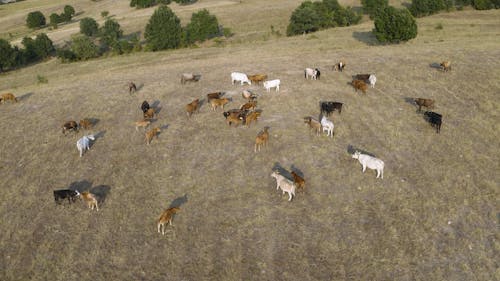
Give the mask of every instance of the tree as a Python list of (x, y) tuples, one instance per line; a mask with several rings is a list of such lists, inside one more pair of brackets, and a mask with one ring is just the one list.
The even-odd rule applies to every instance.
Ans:
[(37, 35), (34, 41), (35, 45), (35, 51), (39, 59), (44, 59), (48, 57), (54, 52), (55, 48), (54, 48), (52, 40), (44, 33), (40, 33), (42, 34)]
[(64, 14), (69, 17), (70, 20), (75, 14), (76, 13), (74, 8), (73, 7), (69, 5), (65, 5), (64, 10)]
[(183, 5), (191, 4), (196, 2), (196, 0), (173, 0), (177, 3)]
[(92, 58), (98, 57), (99, 55), (99, 49), (88, 36), (84, 35), (79, 35), (75, 37), (74, 37), (72, 41), (71, 49), (74, 54), (80, 59), (85, 60)]
[(37, 57), (35, 42), (32, 38), (28, 37), (24, 37), (21, 43), (24, 47), (24, 49), (22, 53), (23, 61), (26, 63), (30, 63), (35, 61), (38, 60), (38, 55)]
[(370, 16), (371, 19), (373, 19), (375, 14), (378, 9), (380, 9), (384, 8), (388, 6), (388, 0), (361, 0), (361, 2), (363, 7), (363, 11)]
[(46, 20), (43, 14), (39, 11), (34, 11), (36, 12), (31, 12), (28, 14), (26, 22), (28, 27), (31, 28), (36, 28), (44, 26), (46, 24)]
[(313, 32), (319, 30), (320, 24), (319, 16), (313, 7), (313, 3), (309, 1), (304, 2), (297, 8), (293, 11), (290, 20), (290, 22), (287, 28), (287, 36), (290, 36), (305, 33)]
[(131, 0), (130, 5), (132, 7), (140, 8), (144, 8), (151, 7), (157, 4), (156, 0)]
[(192, 43), (196, 41), (203, 41), (210, 38), (219, 35), (219, 25), (216, 16), (210, 14), (208, 10), (204, 9), (196, 13), (193, 13), (191, 19), (190, 23), (186, 27), (186, 37), (187, 43)]
[(409, 9), (413, 16), (418, 17), (427, 16), (438, 12), (445, 9), (446, 7), (445, 2), (442, 0), (412, 0), (412, 1), (411, 5)]
[(472, 1), (473, 7), (477, 10), (486, 10), (491, 9), (495, 6), (494, 5), (490, 0), (474, 0)]
[(101, 28), (100, 32), (102, 41), (106, 44), (111, 46), (114, 43), (123, 35), (123, 32), (118, 22), (113, 19), (107, 19), (104, 24)]
[(96, 21), (92, 18), (86, 17), (87, 18), (83, 18), (80, 22), (80, 31), (81, 33), (91, 37), (92, 36), (96, 35), (98, 32), (98, 25)]
[(381, 9), (376, 13), (374, 22), (375, 26), (373, 31), (376, 37), (380, 42), (397, 43), (410, 40), (417, 36), (417, 25), (415, 20), (407, 9), (397, 9), (391, 6), (388, 6), (383, 9)]
[(57, 28), (58, 25), (61, 21), (61, 17), (56, 13), (52, 13), (49, 18), (50, 20), (50, 24), (53, 28)]
[(152, 51), (154, 51), (179, 47), (181, 40), (181, 36), (182, 30), (179, 19), (168, 6), (160, 6), (153, 14), (149, 20), (148, 24), (146, 26), (144, 35), (147, 43), (147, 48)]
[(0, 72), (4, 71), (7, 68), (13, 67), (15, 64), (15, 51), (7, 40), (0, 38)]

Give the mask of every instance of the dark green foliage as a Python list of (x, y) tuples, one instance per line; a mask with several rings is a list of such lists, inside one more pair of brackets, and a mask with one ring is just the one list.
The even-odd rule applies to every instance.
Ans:
[(28, 37), (24, 37), (21, 43), (24, 47), (24, 49), (22, 53), (24, 62), (28, 63), (33, 62), (37, 60), (37, 56), (36, 51), (35, 42), (32, 38)]
[(322, 29), (339, 26), (347, 26), (358, 23), (362, 17), (357, 14), (349, 7), (345, 8), (340, 5), (337, 0), (324, 0), (315, 2), (308, 1), (304, 2), (298, 7), (293, 12), (290, 19), (290, 22), (287, 28), (287, 36), (289, 36), (312, 32)]
[(35, 51), (39, 59), (44, 59), (48, 57), (53, 53), (55, 49), (51, 40), (45, 33), (40, 33), (42, 34), (37, 35), (34, 41), (35, 45)]
[(98, 25), (96, 21), (92, 18), (86, 17), (87, 18), (83, 18), (80, 22), (80, 32), (88, 36), (92, 36), (97, 35), (98, 31)]
[(56, 55), (60, 60), (61, 58), (61, 62), (65, 63), (72, 62), (77, 60), (77, 58), (76, 54), (72, 51), (68, 49), (57, 49), (56, 51)]
[(196, 0), (174, 0), (174, 2), (175, 2), (182, 5), (192, 4), (196, 2)]
[(71, 49), (78, 59), (85, 60), (92, 58), (98, 57), (99, 55), (99, 49), (89, 37), (84, 35), (80, 35), (73, 38), (71, 46)]
[(53, 28), (57, 28), (58, 25), (61, 21), (61, 17), (56, 13), (52, 13), (49, 18), (50, 20), (50, 24)]
[(434, 14), (440, 11), (445, 9), (446, 7), (444, 0), (412, 0), (412, 1), (411, 5), (409, 9), (413, 16), (418, 17), (428, 16), (429, 15)]
[(132, 7), (140, 8), (144, 8), (151, 7), (157, 4), (157, 1), (155, 0), (131, 0), (130, 5)]
[(363, 8), (364, 13), (368, 14), (370, 17), (370, 19), (373, 19), (377, 10), (380, 9), (384, 8), (388, 6), (388, 0), (361, 0), (361, 1)]
[(67, 4), (64, 8), (64, 12), (60, 15), (60, 22), (70, 22), (72, 18), (75, 14), (76, 13), (74, 8), (72, 6), (68, 5)]
[(28, 14), (26, 22), (28, 27), (31, 28), (37, 28), (42, 27), (46, 24), (46, 20), (43, 14), (39, 11), (35, 11)]
[(391, 6), (388, 6), (383, 9), (381, 9), (376, 13), (374, 22), (375, 26), (373, 31), (376, 37), (380, 42), (397, 43), (407, 41), (416, 37), (417, 35), (417, 25), (415, 20), (407, 9), (397, 9)]
[[(494, 4), (489, 0), (472, 0), (473, 7), (478, 10), (486, 10), (494, 8)], [(498, 3), (497, 4), (498, 6)]]
[(0, 39), (0, 72), (4, 71), (6, 69), (16, 66), (16, 49), (11, 46), (9, 42), (1, 38)]
[(114, 42), (118, 41), (118, 40), (121, 36), (122, 38), (123, 32), (118, 22), (113, 19), (107, 19), (102, 27), (100, 31), (101, 39), (104, 43), (110, 45)]
[(148, 50), (155, 51), (174, 48), (179, 48), (181, 41), (181, 36), (182, 30), (179, 19), (168, 6), (161, 6), (156, 9), (146, 26), (144, 36), (146, 40)]
[(210, 14), (208, 10), (204, 9), (196, 13), (193, 13), (191, 19), (190, 23), (186, 27), (186, 43), (193, 43), (197, 41), (203, 41), (214, 37), (219, 35), (219, 26), (217, 18), (213, 15)]

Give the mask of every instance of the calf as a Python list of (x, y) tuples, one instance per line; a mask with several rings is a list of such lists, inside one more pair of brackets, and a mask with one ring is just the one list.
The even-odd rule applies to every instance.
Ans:
[(322, 127), (322, 126), (320, 122), (316, 120), (311, 117), (304, 117), (304, 123), (308, 124), (310, 128), (315, 130), (317, 135), (319, 135), (321, 131)]
[(84, 136), (77, 141), (76, 145), (80, 155), (81, 158), (82, 156), (84, 151), (90, 149), (90, 140), (95, 140), (95, 137), (92, 135), (86, 135), (88, 136)]
[(326, 101), (324, 102), (320, 102), (320, 106), (321, 114), (328, 116), (330, 116), (333, 111), (337, 110), (339, 113), (340, 114), (342, 109), (343, 103), (330, 101)]
[(333, 70), (342, 72), (346, 65), (343, 61), (340, 61), (340, 62), (336, 64), (333, 66)]
[(306, 189), (305, 188), (305, 180), (301, 177), (294, 171), (292, 171), (291, 174), (293, 178), (294, 184), (295, 182), (296, 187), (302, 190)]
[(210, 103), (213, 111), (216, 111), (217, 107), (221, 107), (223, 111), (224, 110), (224, 106), (231, 100), (228, 98), (214, 98), (210, 100)]
[(253, 120), (256, 123), (261, 114), (261, 111), (252, 111), (246, 116), (245, 120), (245, 124), (248, 128)]
[(158, 140), (158, 135), (161, 131), (161, 129), (157, 127), (150, 130), (151, 131), (146, 132), (145, 137), (146, 144), (148, 144), (149, 145), (154, 137), (156, 137)]
[(240, 110), (253, 110), (255, 109), (257, 105), (257, 101), (250, 101), (246, 103), (241, 106), (240, 105)]
[(451, 70), (451, 62), (449, 61), (444, 61), (440, 63), (441, 68), (442, 66), (443, 71), (447, 72), (447, 71)]
[(137, 88), (135, 84), (136, 83), (130, 82), (128, 83), (129, 93), (130, 94), (135, 93), (137, 90)]
[(265, 127), (263, 131), (260, 132), (257, 136), (255, 141), (254, 152), (260, 151), (261, 147), (267, 145), (267, 144), (269, 137), (269, 133), (268, 131), (269, 127)]
[(82, 192), (80, 195), (82, 199), (86, 202), (88, 207), (92, 210), (93, 210), (95, 206), (96, 210), (97, 212), (98, 210), (98, 202), (94, 194), (93, 194), (89, 192)]
[(61, 201), (65, 199), (68, 199), (68, 202), (71, 203), (76, 201), (76, 200), (80, 194), (77, 190), (63, 189), (59, 190), (54, 190), (53, 192), (55, 201), (57, 204), (61, 204)]
[(93, 124), (92, 123), (90, 120), (86, 119), (82, 119), (81, 121), (80, 119), (79, 125), (80, 127), (85, 129), (87, 130), (91, 128)]
[(426, 119), (432, 126), (436, 128), (436, 133), (440, 133), (440, 129), (442, 122), (442, 115), (431, 111), (427, 111), (423, 114)]
[(68, 121), (64, 123), (62, 127), (62, 133), (65, 134), (67, 130), (68, 131), (73, 131), (78, 132), (79, 128), (79, 126), (77, 122), (75, 121)]
[(268, 76), (264, 74), (257, 74), (253, 75), (248, 75), (248, 79), (252, 82), (256, 83), (254, 84), (260, 84), (258, 83), (262, 82), (267, 79)]
[(173, 215), (180, 211), (180, 208), (176, 207), (172, 207), (163, 211), (159, 218), (157, 222), (157, 227), (158, 233), (162, 233), (163, 236), (165, 233), (166, 225), (170, 224), (172, 227), (172, 221)]
[(0, 96), (0, 103), (6, 102), (7, 100), (18, 103), (18, 99), (11, 93), (5, 93)]
[(355, 91), (360, 90), (365, 94), (366, 94), (367, 86), (365, 82), (361, 80), (356, 79), (352, 81), (351, 84), (355, 89)]
[(352, 158), (357, 159), (362, 165), (362, 169), (363, 173), (365, 172), (366, 168), (373, 169), (377, 171), (377, 175), (376, 178), (382, 177), (380, 178), (383, 179), (383, 176), (384, 162), (381, 160), (372, 156), (366, 154), (362, 154), (358, 151), (354, 151), (356, 152), (352, 155)]
[(418, 107), (418, 112), (420, 112), (422, 107), (422, 106), (428, 108), (434, 108), (434, 103), (436, 102), (432, 99), (421, 98), (417, 98), (413, 100)]
[(191, 117), (191, 115), (199, 110), (199, 99), (195, 99), (190, 103), (185, 106), (185, 107), (188, 117)]
[(200, 80), (201, 76), (202, 75), (197, 74), (187, 73), (183, 73), (181, 76), (181, 84), (185, 84), (186, 82), (191, 81), (196, 82)]
[(144, 119), (153, 119), (155, 115), (155, 111), (154, 108), (149, 108), (149, 109), (145, 111), (143, 115)]
[(138, 127), (143, 127), (145, 129), (150, 125), (151, 121), (147, 120), (141, 120), (143, 121), (139, 121), (135, 122), (135, 127), (137, 132), (138, 131)]

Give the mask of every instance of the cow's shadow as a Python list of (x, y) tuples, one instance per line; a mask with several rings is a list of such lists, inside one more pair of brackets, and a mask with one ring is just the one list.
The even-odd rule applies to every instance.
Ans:
[(279, 162), (275, 162), (272, 168), (272, 172), (273, 171), (277, 172), (288, 179), (291, 179), (292, 177), (292, 176), (289, 171), (282, 166)]
[(429, 67), (432, 68), (439, 70), (442, 70), (442, 65), (441, 67), (440, 63), (432, 62), (434, 63), (429, 64)]
[(28, 93), (27, 93), (21, 96), (18, 96), (17, 99), (19, 101), (23, 101), (27, 99), (33, 95), (33, 94), (34, 93), (30, 92)]
[(173, 207), (179, 208), (184, 204), (188, 202), (188, 197), (187, 193), (182, 196), (175, 199), (170, 203), (169, 208), (175, 208)]
[(352, 155), (357, 151), (363, 154), (369, 155), (373, 157), (377, 157), (374, 154), (363, 149), (361, 149), (352, 145), (348, 145), (347, 150), (347, 152), (351, 155)]
[(108, 196), (111, 189), (111, 187), (107, 185), (100, 185), (94, 187), (89, 190), (92, 194), (96, 195), (97, 198), (99, 203), (102, 204), (106, 201), (107, 197)]
[(69, 185), (68, 189), (73, 190), (80, 192), (86, 191), (90, 189), (92, 185), (92, 182), (85, 180), (80, 180), (82, 181), (77, 181), (73, 182)]

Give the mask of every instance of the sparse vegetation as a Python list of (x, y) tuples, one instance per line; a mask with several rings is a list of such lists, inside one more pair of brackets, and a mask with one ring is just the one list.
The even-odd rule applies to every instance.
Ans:
[(407, 9), (397, 9), (391, 6), (388, 6), (383, 9), (381, 9), (376, 13), (374, 22), (375, 26), (373, 31), (378, 41), (385, 43), (398, 43), (407, 41), (416, 37), (417, 35), (417, 25), (415, 20)]

